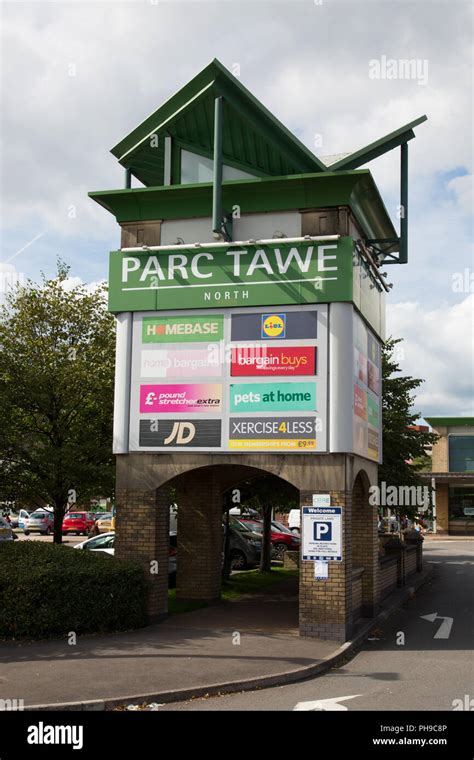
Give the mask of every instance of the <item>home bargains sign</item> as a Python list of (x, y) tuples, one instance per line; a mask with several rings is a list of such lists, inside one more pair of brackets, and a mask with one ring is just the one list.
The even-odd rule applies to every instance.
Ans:
[(113, 312), (169, 310), (178, 307), (186, 309), (222, 307), (325, 303), (336, 301), (351, 301), (353, 296), (353, 240), (349, 237), (342, 237), (338, 240), (329, 242), (309, 240), (299, 244), (279, 242), (265, 246), (251, 245), (243, 248), (230, 245), (225, 249), (206, 248), (205, 244), (180, 250), (161, 248), (156, 251), (133, 252), (115, 251), (110, 254), (109, 285), (109, 310)]

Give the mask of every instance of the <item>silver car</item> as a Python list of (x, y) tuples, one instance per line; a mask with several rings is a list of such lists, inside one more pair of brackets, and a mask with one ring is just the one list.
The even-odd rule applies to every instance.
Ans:
[(30, 533), (37, 532), (46, 535), (50, 535), (54, 527), (54, 513), (46, 510), (35, 510), (25, 521), (24, 534), (29, 535)]

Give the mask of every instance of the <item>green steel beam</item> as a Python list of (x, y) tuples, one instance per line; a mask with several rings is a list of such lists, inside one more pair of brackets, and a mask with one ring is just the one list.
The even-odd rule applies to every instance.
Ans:
[(408, 260), (408, 143), (402, 143), (400, 150), (400, 235), (399, 264), (405, 264)]
[(223, 171), (222, 148), (223, 126), (223, 98), (219, 96), (215, 98), (214, 125), (213, 167), (213, 190), (212, 213), (212, 229), (215, 234), (222, 234), (222, 187)]
[(125, 189), (130, 189), (131, 187), (131, 181), (132, 173), (130, 169), (126, 167), (125, 172)]

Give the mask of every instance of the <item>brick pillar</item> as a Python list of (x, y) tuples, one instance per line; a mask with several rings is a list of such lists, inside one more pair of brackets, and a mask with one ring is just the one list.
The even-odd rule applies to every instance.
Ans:
[(178, 525), (177, 580), (177, 599), (197, 599), (210, 602), (220, 599), (222, 554), (223, 546), (222, 511), (223, 506), (222, 495), (217, 475), (213, 469), (202, 468), (194, 471), (180, 478), (177, 483)]
[(360, 474), (354, 484), (352, 494), (352, 559), (354, 567), (363, 567), (364, 571), (362, 575), (362, 603), (361, 612), (364, 617), (371, 617), (375, 615), (379, 597), (379, 564), (378, 513), (377, 506), (369, 504), (369, 494), (363, 483)]
[(445, 483), (436, 483), (436, 521), (437, 535), (449, 535), (449, 485)]
[(151, 622), (161, 619), (167, 614), (168, 606), (169, 521), (170, 498), (166, 486), (154, 491), (142, 491), (122, 489), (117, 490), (116, 536), (115, 555), (117, 559), (135, 559), (143, 566), (148, 585), (148, 614)]
[[(351, 549), (351, 494), (343, 491), (331, 491), (331, 506), (343, 506), (342, 517), (342, 534), (344, 551), (343, 562), (329, 562), (329, 580), (318, 581), (314, 577), (314, 561), (301, 561), (299, 596), (299, 618), (300, 636), (346, 641), (351, 635), (353, 622), (352, 609), (352, 572)], [(312, 494), (317, 492), (300, 491), (300, 506), (312, 506)]]

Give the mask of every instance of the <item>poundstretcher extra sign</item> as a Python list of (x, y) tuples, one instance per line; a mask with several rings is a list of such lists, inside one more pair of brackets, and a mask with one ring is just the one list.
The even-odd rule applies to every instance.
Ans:
[(353, 240), (348, 236), (333, 242), (276, 243), (262, 246), (254, 245), (217, 249), (194, 246), (177, 251), (164, 249), (139, 252), (114, 251), (110, 255), (109, 286), (109, 309), (113, 312), (200, 308), (248, 306), (283, 304), (326, 303), (336, 301), (351, 301), (353, 293)]

